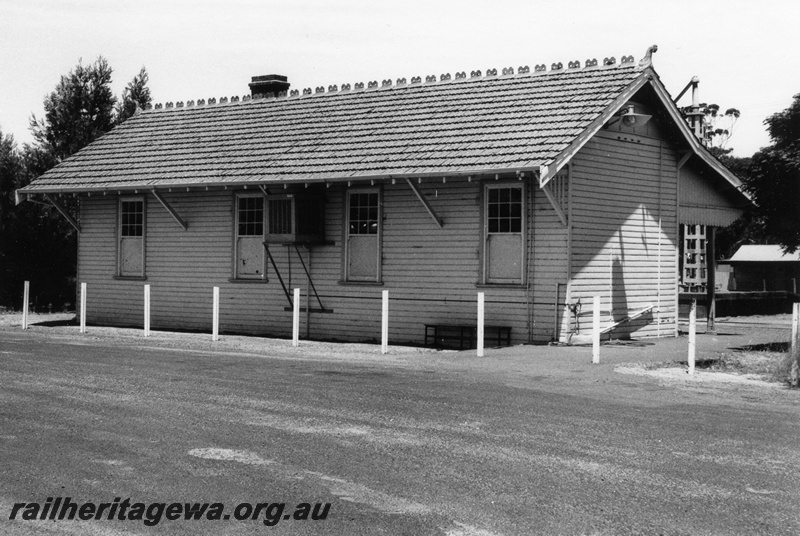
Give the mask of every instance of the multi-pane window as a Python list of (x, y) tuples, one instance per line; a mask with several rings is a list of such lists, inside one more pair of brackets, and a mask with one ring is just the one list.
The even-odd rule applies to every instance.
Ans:
[(378, 234), (378, 219), (379, 209), (377, 192), (369, 192), (365, 193), (350, 193), (349, 218), (349, 235), (357, 235)]
[(142, 200), (128, 201), (123, 200), (121, 203), (121, 236), (143, 236), (144, 224), (144, 204)]
[(375, 189), (349, 191), (347, 197), (347, 229), (345, 257), (346, 261), (346, 270), (345, 279), (351, 281), (380, 281), (380, 222), (381, 218), (380, 195), (379, 190)]
[(488, 233), (520, 233), (522, 228), (522, 189), (518, 187), (513, 187), (509, 188), (491, 188), (488, 190), (487, 209)]
[(484, 242), (484, 282), (492, 283), (519, 284), (523, 282), (525, 257), (525, 227), (524, 184), (499, 183), (486, 185), (484, 195), (484, 227), (485, 231)]
[(119, 200), (118, 262), (118, 275), (123, 276), (144, 277), (144, 248), (145, 226), (145, 205), (143, 197), (126, 197)]
[(264, 212), (263, 197), (260, 196), (256, 197), (238, 197), (238, 236), (258, 236), (263, 235)]

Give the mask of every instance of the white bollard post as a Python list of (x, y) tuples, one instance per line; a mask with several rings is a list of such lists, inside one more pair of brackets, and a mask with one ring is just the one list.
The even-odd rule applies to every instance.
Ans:
[(87, 283), (81, 283), (80, 300), (80, 333), (86, 333), (86, 317), (87, 295)]
[(293, 335), (292, 346), (295, 347), (299, 346), (299, 335), (300, 291), (299, 287), (294, 289), (293, 310)]
[(484, 357), (484, 321), (485, 309), (484, 304), (485, 300), (485, 296), (484, 292), (479, 292), (478, 295), (477, 328), (477, 357)]
[(800, 303), (793, 303), (792, 330), (790, 345), (790, 355), (792, 360), (792, 364), (790, 370), (790, 381), (795, 387), (800, 386)]
[(144, 288), (144, 336), (149, 338), (150, 334), (150, 285), (145, 283)]
[(25, 281), (24, 284), (23, 300), (22, 313), (22, 329), (24, 330), (28, 329), (28, 321), (29, 299), (29, 281)]
[[(800, 302), (796, 303), (793, 303), (792, 330), (790, 345), (790, 351), (800, 359)], [(800, 360), (797, 364), (800, 365)]]
[(382, 290), (382, 340), (381, 353), (384, 354), (388, 353), (388, 333), (389, 311), (389, 290)]
[(692, 300), (689, 317), (689, 332), (688, 355), (688, 374), (694, 374), (695, 372), (696, 335), (696, 300)]
[(600, 311), (601, 301), (600, 296), (594, 296), (593, 301), (593, 317), (592, 340), (592, 364), (599, 364), (600, 360)]
[(218, 341), (219, 337), (219, 287), (214, 286), (213, 289), (213, 302), (212, 337), (212, 341)]

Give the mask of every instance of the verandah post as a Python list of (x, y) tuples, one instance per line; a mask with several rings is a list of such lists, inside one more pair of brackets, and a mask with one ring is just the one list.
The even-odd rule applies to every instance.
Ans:
[(299, 324), (300, 302), (300, 289), (295, 287), (294, 291), (293, 306), (293, 335), (292, 346), (296, 348), (299, 344)]
[(213, 305), (212, 328), (212, 341), (218, 341), (219, 335), (219, 287), (214, 286), (213, 289)]
[(592, 364), (599, 364), (600, 360), (600, 311), (601, 301), (600, 296), (593, 296), (593, 317), (592, 340)]
[(150, 332), (150, 285), (145, 283), (144, 288), (144, 336), (149, 338)]
[(689, 317), (689, 332), (688, 355), (688, 374), (694, 374), (695, 370), (696, 337), (696, 308), (697, 302), (696, 300), (692, 300)]
[(24, 284), (23, 298), (22, 317), (22, 329), (24, 330), (28, 329), (28, 320), (29, 298), (29, 281), (25, 281)]
[(389, 290), (382, 290), (382, 340), (381, 353), (384, 354), (388, 353), (388, 333), (389, 311)]
[(86, 333), (86, 317), (87, 295), (87, 283), (83, 282), (81, 283), (80, 300), (80, 333)]
[(484, 320), (485, 310), (484, 303), (485, 297), (484, 292), (478, 292), (478, 299), (477, 322), (477, 357), (484, 357)]

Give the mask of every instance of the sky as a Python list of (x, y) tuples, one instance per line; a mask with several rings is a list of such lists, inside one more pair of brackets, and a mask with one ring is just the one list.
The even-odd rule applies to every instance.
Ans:
[[(546, 64), (596, 58), (631, 56), (639, 60), (653, 43), (659, 47), (653, 58), (654, 67), (672, 96), (677, 96), (694, 75), (699, 77), (700, 101), (739, 109), (741, 114), (728, 145), (736, 156), (749, 156), (770, 142), (763, 123), (766, 117), (787, 108), (800, 89), (800, 3), (796, 0), (671, 0), (606, 1), (572, 0), (260, 0), (140, 0), (133, 2), (106, 0), (0, 0), (0, 132), (13, 135), (19, 145), (33, 142), (28, 126), (31, 116), (43, 117), (43, 99), (80, 61), (87, 65), (103, 55), (114, 70), (112, 89), (117, 96), (143, 66), (148, 70), (154, 103), (248, 95), (251, 76), (270, 74), (287, 75), (292, 89), (417, 76)], [(689, 93), (678, 104), (690, 105)]]

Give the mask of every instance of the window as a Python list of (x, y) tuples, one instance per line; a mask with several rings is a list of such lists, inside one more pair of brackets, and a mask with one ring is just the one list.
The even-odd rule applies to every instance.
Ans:
[(522, 184), (499, 184), (486, 185), (484, 195), (484, 244), (484, 283), (522, 284), (524, 278), (525, 242), (525, 216), (524, 189)]
[(236, 227), (235, 250), (235, 277), (243, 279), (263, 279), (265, 274), (264, 237), (264, 198), (262, 194), (249, 195), (241, 194), (236, 197)]
[(345, 249), (345, 281), (365, 281), (380, 282), (381, 249), (380, 245), (381, 235), (381, 218), (380, 191), (376, 189), (367, 189), (363, 190), (352, 190), (347, 193), (346, 219), (347, 218)]
[(269, 220), (268, 233), (271, 235), (283, 235), (289, 237), (293, 234), (292, 224), (294, 220), (294, 204), (292, 198), (280, 198), (276, 199), (270, 198), (268, 202), (268, 210)]
[(122, 197), (119, 202), (118, 257), (118, 275), (124, 277), (145, 277), (144, 263), (145, 217), (145, 202), (143, 197)]

